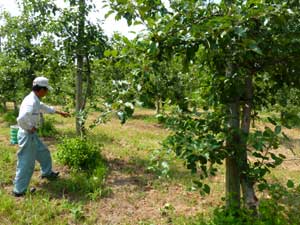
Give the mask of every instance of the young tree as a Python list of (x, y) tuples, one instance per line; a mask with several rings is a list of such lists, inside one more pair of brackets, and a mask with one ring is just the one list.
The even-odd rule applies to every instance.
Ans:
[(91, 67), (92, 61), (95, 59), (101, 58), (107, 45), (107, 38), (103, 33), (103, 31), (98, 24), (94, 24), (88, 20), (89, 13), (94, 7), (92, 1), (84, 0), (71, 0), (68, 7), (62, 10), (61, 14), (57, 22), (55, 30), (56, 34), (62, 43), (61, 48), (65, 56), (67, 62), (76, 64), (76, 72), (74, 77), (75, 83), (75, 100), (76, 122), (76, 131), (78, 135), (84, 134), (85, 108), (88, 99), (92, 97), (92, 80), (91, 73), (92, 75)]

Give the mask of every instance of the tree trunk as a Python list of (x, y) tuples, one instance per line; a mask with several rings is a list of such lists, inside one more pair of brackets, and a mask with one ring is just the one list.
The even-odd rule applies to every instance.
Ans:
[(247, 172), (249, 168), (248, 162), (247, 151), (247, 141), (249, 133), (251, 120), (252, 103), (253, 99), (253, 91), (252, 76), (250, 75), (246, 77), (245, 82), (245, 102), (243, 108), (242, 123), (241, 127), (243, 132), (244, 137), (243, 140), (243, 151), (241, 155), (241, 172), (242, 170), (241, 177), (241, 183), (243, 195), (243, 200), (247, 207), (252, 209), (256, 212), (257, 198), (255, 194), (254, 187), (254, 181), (249, 178), (249, 176), (247, 176)]
[(79, 135), (82, 133), (82, 122), (79, 116), (79, 114), (82, 110), (82, 73), (83, 61), (81, 56), (79, 54), (77, 57), (77, 63), (76, 82), (76, 115), (77, 113), (76, 120), (76, 134)]
[(230, 156), (226, 158), (226, 207), (229, 209), (236, 208), (240, 208), (240, 172), (238, 160), (240, 143), (239, 126), (240, 122), (239, 117), (239, 102), (238, 100), (228, 105), (229, 109), (229, 115), (230, 117), (228, 123), (231, 131), (231, 135), (226, 144), (227, 148), (230, 152)]
[[(238, 160), (239, 159), (240, 135), (240, 107), (239, 96), (231, 96), (230, 102), (227, 103), (228, 115), (228, 119), (229, 135), (226, 142), (226, 147), (229, 152), (229, 156), (226, 159), (226, 175), (225, 179), (226, 185), (225, 184), (226, 190), (226, 209), (236, 209), (240, 208), (240, 194), (241, 196), (240, 187), (240, 172)], [(228, 62), (226, 70), (226, 76), (230, 79), (233, 73), (233, 64), (230, 62)]]
[(80, 119), (79, 114), (83, 109), (83, 94), (82, 83), (83, 69), (84, 49), (84, 37), (85, 17), (85, 0), (80, 0), (79, 3), (79, 25), (78, 23), (77, 51), (76, 55), (77, 61), (76, 82), (76, 115), (77, 113), (76, 120), (76, 134), (78, 135), (82, 135), (83, 133), (83, 126), (81, 118)]
[(159, 97), (156, 98), (156, 104), (155, 102), (156, 108), (156, 114), (160, 114), (161, 110), (161, 98)]
[(185, 100), (184, 96), (181, 97), (183, 98), (179, 100), (178, 105), (180, 109), (184, 112), (189, 112), (188, 102)]
[(91, 73), (91, 70), (89, 58), (86, 54), (85, 58), (86, 60), (86, 68), (87, 66), (86, 75), (86, 88), (85, 93), (83, 99), (82, 108), (85, 108), (87, 101), (88, 97), (91, 97), (92, 91)]
[(17, 114), (19, 110), (18, 111), (18, 106), (16, 100), (13, 101), (14, 108), (14, 112)]
[(4, 112), (7, 112), (8, 108), (7, 110), (7, 104), (6, 103), (8, 102), (4, 101), (3, 102), (3, 108)]

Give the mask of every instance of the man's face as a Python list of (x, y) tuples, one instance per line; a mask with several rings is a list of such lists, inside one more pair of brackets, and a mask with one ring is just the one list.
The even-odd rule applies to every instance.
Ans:
[(42, 88), (38, 93), (38, 96), (41, 98), (47, 95), (48, 91), (48, 89), (44, 88), (46, 89)]

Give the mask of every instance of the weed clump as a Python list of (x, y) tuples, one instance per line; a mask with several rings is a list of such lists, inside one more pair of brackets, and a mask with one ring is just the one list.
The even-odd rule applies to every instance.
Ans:
[(13, 111), (9, 111), (5, 113), (4, 113), (2, 117), (5, 122), (9, 125), (13, 125), (17, 123), (16, 119), (17, 117), (17, 113)]
[(41, 127), (39, 127), (38, 131), (38, 135), (42, 137), (49, 137), (54, 136), (59, 133), (58, 132), (54, 125), (54, 120), (52, 119), (48, 119), (46, 120), (42, 123)]
[(101, 163), (103, 160), (100, 153), (100, 146), (95, 145), (95, 144), (84, 138), (77, 137), (73, 138), (63, 138), (61, 143), (58, 146), (57, 158), (62, 164), (66, 165), (70, 168), (77, 171), (90, 171), (94, 170), (97, 166), (97, 164)]
[(104, 187), (107, 170), (107, 165), (100, 153), (100, 146), (85, 138), (77, 137), (72, 138), (62, 138), (61, 142), (58, 146), (58, 150), (56, 156), (59, 162), (63, 164), (68, 166), (71, 170), (71, 177), (68, 181), (63, 184), (66, 189), (71, 193), (74, 193), (84, 195), (90, 199), (95, 199), (102, 196), (109, 194), (109, 190)]

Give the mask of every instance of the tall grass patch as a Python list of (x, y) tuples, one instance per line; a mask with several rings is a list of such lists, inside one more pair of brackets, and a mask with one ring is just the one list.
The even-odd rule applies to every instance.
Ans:
[(73, 138), (63, 138), (57, 148), (58, 150), (56, 156), (59, 162), (67, 166), (71, 169), (71, 178), (63, 184), (70, 193), (80, 193), (84, 195), (90, 199), (94, 199), (101, 196), (105, 195), (107, 191), (104, 186), (104, 182), (106, 177), (107, 171), (107, 165), (100, 152), (101, 146), (92, 142), (86, 138), (75, 137)]

